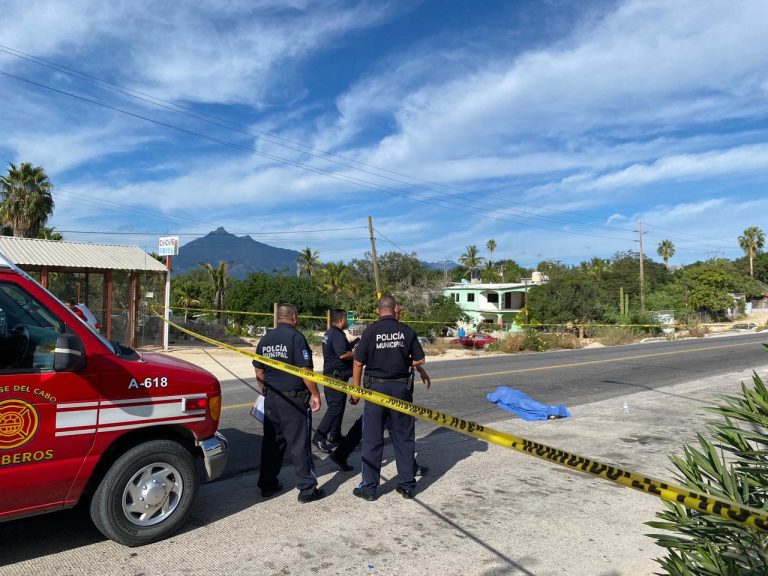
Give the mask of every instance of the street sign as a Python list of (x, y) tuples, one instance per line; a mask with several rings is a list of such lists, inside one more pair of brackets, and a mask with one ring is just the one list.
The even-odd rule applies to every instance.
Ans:
[(179, 251), (179, 237), (163, 237), (159, 239), (159, 247), (158, 254), (161, 256), (174, 256), (178, 255)]

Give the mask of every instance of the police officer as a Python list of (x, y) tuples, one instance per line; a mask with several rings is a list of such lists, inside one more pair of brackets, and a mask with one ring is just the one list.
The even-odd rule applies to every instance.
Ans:
[[(353, 385), (358, 386), (362, 385), (371, 390), (412, 402), (412, 390), (409, 384), (410, 369), (423, 365), (426, 357), (414, 331), (397, 320), (395, 314), (396, 301), (392, 296), (384, 295), (377, 304), (379, 320), (368, 327), (364, 332), (354, 354), (353, 375)], [(415, 417), (366, 401), (363, 411), (362, 481), (359, 487), (353, 490), (354, 496), (370, 501), (376, 500), (376, 491), (380, 481), (384, 428), (387, 427), (394, 446), (398, 477), (396, 491), (407, 499), (413, 498), (415, 487)], [(365, 365), (365, 379), (360, 378)], [(358, 398), (352, 398), (351, 403), (355, 404)]]
[[(322, 345), (324, 362), (323, 367), (323, 374), (342, 381), (347, 382), (352, 375), (353, 353), (353, 344), (357, 342), (350, 343), (343, 332), (347, 326), (347, 318), (346, 311), (342, 309), (335, 309), (330, 312), (331, 326), (323, 336)], [(316, 430), (312, 443), (323, 453), (330, 454), (341, 439), (341, 428), (346, 402), (346, 394), (326, 386), (324, 392), (327, 405), (327, 410)]]
[[(347, 459), (362, 440), (363, 419), (361, 415), (352, 425), (346, 435), (341, 437), (339, 445), (330, 455), (330, 459), (338, 465), (341, 470), (346, 471), (350, 471), (354, 468), (348, 464)], [(419, 372), (422, 381), (426, 386), (428, 390), (431, 385), (431, 378), (422, 365), (417, 365), (414, 369)], [(415, 476), (425, 476), (428, 472), (430, 468), (420, 465), (415, 461)], [(400, 321), (401, 309), (398, 303), (394, 310), (396, 320)], [(411, 380), (410, 385), (413, 386), (414, 373), (410, 373)], [(350, 398), (350, 403), (356, 404), (355, 398)]]
[[(282, 485), (278, 479), (287, 446), (294, 465), (299, 492), (298, 499), (302, 504), (318, 500), (325, 495), (322, 489), (318, 489), (311, 453), (310, 437), (312, 413), (320, 409), (321, 403), (317, 384), (253, 360), (257, 380), (265, 399), (264, 435), (261, 453), (260, 474), (258, 482), (263, 497), (270, 497), (282, 490)], [(294, 366), (312, 369), (313, 365), (310, 348), (305, 338), (295, 327), (298, 322), (297, 310), (292, 304), (282, 304), (277, 309), (278, 326), (260, 340), (256, 349), (256, 353)]]

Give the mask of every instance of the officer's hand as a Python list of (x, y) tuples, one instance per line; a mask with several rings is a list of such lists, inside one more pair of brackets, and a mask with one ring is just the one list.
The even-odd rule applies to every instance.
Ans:
[(354, 396), (350, 396), (349, 401), (350, 405), (357, 405), (360, 399), (359, 397)]
[(321, 400), (319, 394), (315, 394), (311, 395), (309, 404), (312, 411), (313, 412), (317, 412), (320, 410), (321, 406)]

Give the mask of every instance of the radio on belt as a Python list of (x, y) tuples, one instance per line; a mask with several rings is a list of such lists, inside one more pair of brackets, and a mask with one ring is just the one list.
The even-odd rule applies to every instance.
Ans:
[(23, 271), (0, 254), (0, 487), (0, 522), (71, 507), (87, 497), (94, 523), (105, 536), (130, 547), (164, 539), (184, 524), (201, 483), (196, 462), (202, 459), (208, 480), (220, 476), (227, 462), (228, 442), (217, 432), (221, 408), (221, 385), (213, 375), (189, 363), (154, 353), (139, 353), (129, 348), (113, 345)]

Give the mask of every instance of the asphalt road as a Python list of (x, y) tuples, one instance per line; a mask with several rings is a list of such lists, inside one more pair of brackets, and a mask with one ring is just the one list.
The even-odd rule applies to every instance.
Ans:
[[(487, 401), (486, 395), (500, 386), (509, 386), (520, 390), (546, 404), (564, 404), (569, 407), (612, 398), (616, 398), (616, 410), (621, 411), (625, 400), (631, 407), (633, 394), (648, 390), (765, 364), (768, 352), (761, 344), (768, 343), (768, 332), (680, 341), (666, 341), (591, 349), (478, 357), (462, 360), (442, 361), (429, 358), (426, 366), (433, 382), (431, 389), (417, 383), (414, 402), (487, 425), (513, 416)], [(224, 404), (220, 429), (229, 440), (232, 451), (225, 478), (256, 469), (259, 457), (261, 426), (249, 414), (254, 397), (255, 378), (249, 375), (242, 379), (221, 380)], [(344, 420), (345, 431), (361, 412), (361, 405), (354, 407), (348, 406)], [(417, 420), (417, 438), (431, 433), (436, 426)], [(316, 427), (323, 414), (322, 410), (312, 420)]]

